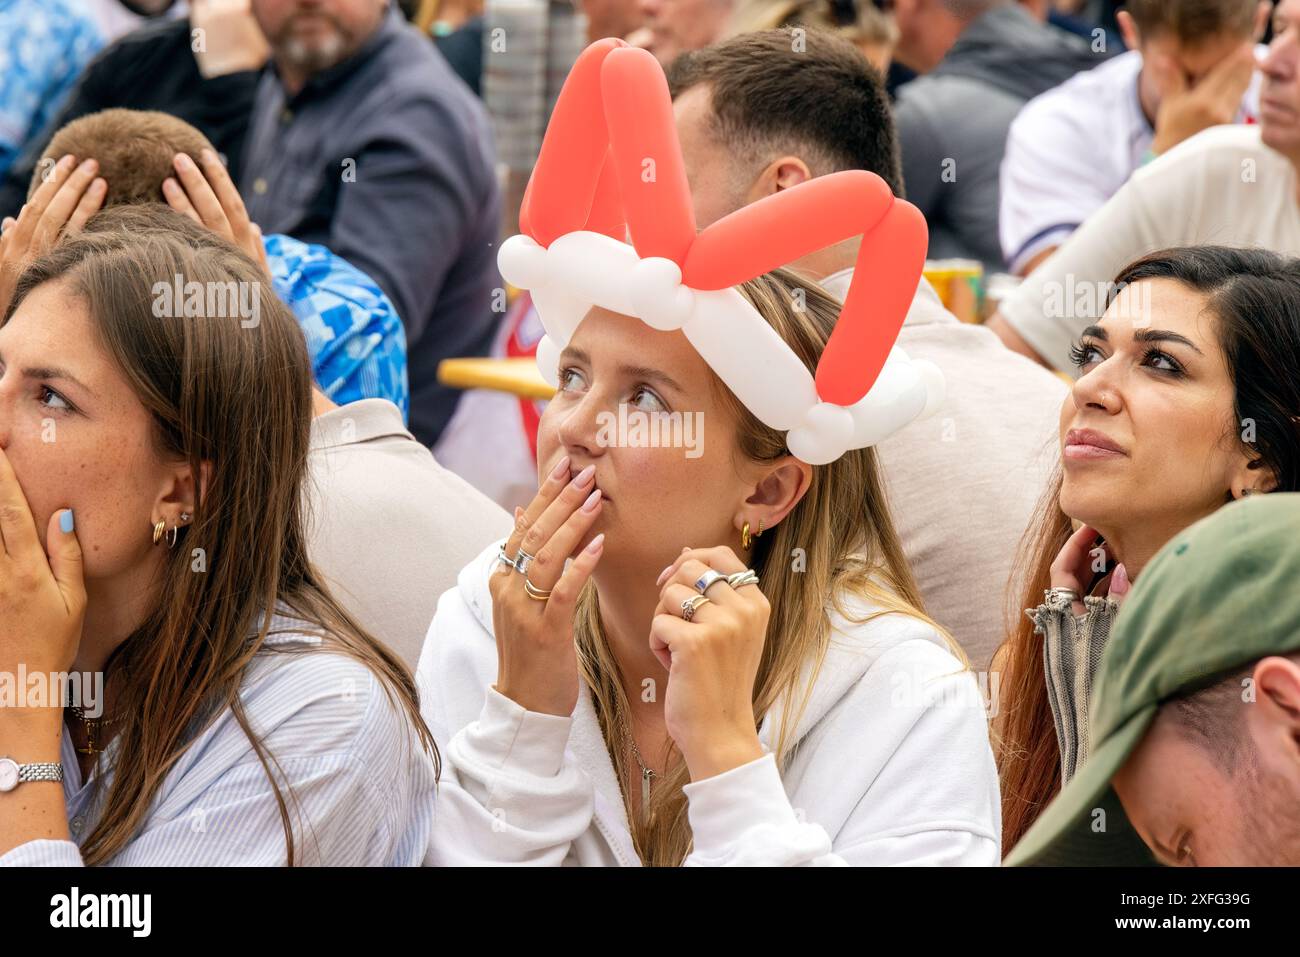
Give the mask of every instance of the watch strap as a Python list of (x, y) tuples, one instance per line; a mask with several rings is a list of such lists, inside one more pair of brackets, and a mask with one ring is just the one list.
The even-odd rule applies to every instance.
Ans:
[(19, 765), (19, 783), (24, 783), (40, 781), (62, 782), (64, 778), (63, 768), (61, 763), (34, 763)]

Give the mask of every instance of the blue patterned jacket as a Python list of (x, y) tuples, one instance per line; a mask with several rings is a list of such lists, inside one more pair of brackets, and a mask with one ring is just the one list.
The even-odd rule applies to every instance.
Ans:
[(27, 140), (39, 134), (57, 111), (75, 84), (86, 65), (104, 43), (95, 22), (78, 5), (67, 0), (0, 0), (0, 177), (4, 174)]
[(363, 398), (383, 398), (399, 406), (405, 423), (410, 415), (405, 329), (391, 301), (370, 277), (322, 245), (308, 244), (283, 234), (265, 235), (264, 244), (276, 293), (292, 310), (305, 335), (316, 383), (323, 393), (340, 405)]

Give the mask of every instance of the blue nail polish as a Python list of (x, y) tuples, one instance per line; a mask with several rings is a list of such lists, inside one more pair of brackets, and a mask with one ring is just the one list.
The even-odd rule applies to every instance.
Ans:
[(60, 525), (61, 531), (65, 534), (69, 534), (73, 532), (74, 528), (74, 517), (72, 509), (66, 509), (60, 517)]

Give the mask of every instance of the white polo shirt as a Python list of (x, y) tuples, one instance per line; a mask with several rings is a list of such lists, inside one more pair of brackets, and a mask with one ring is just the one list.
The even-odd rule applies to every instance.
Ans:
[[(1153, 140), (1154, 130), (1142, 109), (1137, 91), (1143, 56), (1131, 50), (1076, 76), (1025, 104), (1010, 128), (1000, 176), (999, 232), (1002, 251), (1011, 271), (1017, 272), (1042, 250), (1059, 245), (1083, 222), (1113, 196), (1140, 165)], [(1236, 117), (1238, 123), (1256, 123), (1262, 74), (1256, 71)], [(1262, 56), (1268, 48), (1257, 46), (1257, 56)]]
[(1210, 128), (1183, 142), (1136, 172), (1126, 185), (998, 305), (1002, 317), (1055, 369), (1074, 370), (1069, 349), (1085, 328), (1103, 313), (1112, 280), (1126, 265), (1151, 252), (1177, 246), (1206, 244), (1268, 249), (1289, 256), (1300, 256), (1300, 206), (1297, 202), (1297, 170), (1286, 157), (1262, 143), (1260, 126), (1225, 125)]

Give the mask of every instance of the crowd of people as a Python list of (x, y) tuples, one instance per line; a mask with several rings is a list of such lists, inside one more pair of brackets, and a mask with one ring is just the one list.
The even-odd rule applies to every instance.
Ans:
[[(486, 0), (0, 0), (0, 865), (1300, 865), (1300, 259), (1300, 0)], [(438, 376), (445, 359), (534, 359), (550, 398), (454, 388)], [(925, 272), (939, 260), (966, 262), (986, 278), (987, 321), (968, 321)], [(638, 442), (629, 421), (688, 427), (690, 442)]]

